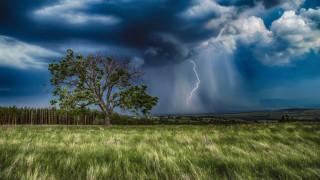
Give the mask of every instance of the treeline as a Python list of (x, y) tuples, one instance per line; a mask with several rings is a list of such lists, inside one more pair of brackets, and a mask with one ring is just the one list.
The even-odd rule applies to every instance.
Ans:
[[(7, 107), (0, 107), (0, 125), (21, 125), (25, 124), (34, 125), (52, 125), (56, 124), (67, 125), (103, 125), (105, 114), (100, 110), (87, 108), (87, 109), (64, 111), (53, 107), (49, 108), (32, 108), (26, 107), (22, 108), (18, 108), (15, 106), (11, 106)], [(136, 117), (128, 115), (122, 115), (115, 112), (110, 116), (111, 124), (116, 125), (154, 125), (158, 124), (169, 125), (187, 125), (185, 124), (194, 125), (219, 124), (233, 124), (244, 123), (231, 119), (226, 119), (210, 117), (182, 116), (170, 116), (148, 117)]]
[(22, 108), (18, 108), (15, 106), (11, 106), (7, 107), (0, 107), (0, 124), (9, 124), (13, 125), (22, 124), (41, 124), (58, 124), (73, 125), (77, 124), (84, 125), (90, 125), (94, 123), (95, 118), (101, 116), (101, 112), (96, 110), (92, 110), (88, 109), (79, 111), (74, 110), (72, 111), (62, 111), (58, 109), (54, 108), (32, 108), (26, 107)]
[[(52, 108), (18, 108), (15, 106), (11, 106), (7, 107), (0, 107), (0, 125), (21, 125), (25, 124), (36, 125), (48, 124), (77, 125), (104, 125), (104, 121), (105, 117), (104, 113), (100, 110), (96, 109), (88, 109), (77, 110), (63, 111), (59, 109), (51, 107)], [(197, 125), (220, 124), (234, 124), (253, 123), (257, 123), (258, 120), (251, 121), (241, 119), (222, 117), (217, 117), (209, 115), (207, 116), (168, 116), (146, 117), (138, 117), (127, 115), (122, 115), (115, 112), (110, 117), (112, 125), (177, 125)], [(285, 115), (281, 117), (282, 118), (276, 121), (280, 122), (292, 122), (296, 121), (291, 116)]]
[[(11, 106), (7, 107), (0, 107), (0, 125), (21, 125), (25, 124), (34, 125), (56, 124), (71, 125), (104, 125), (104, 114), (102, 111), (95, 109), (85, 109), (77, 110), (63, 111), (53, 107), (49, 108), (32, 108), (26, 107), (22, 108), (18, 108), (15, 106)], [(111, 124), (116, 125), (149, 125), (157, 123), (151, 119), (147, 117), (137, 117), (126, 115), (121, 115), (115, 112), (111, 116)]]

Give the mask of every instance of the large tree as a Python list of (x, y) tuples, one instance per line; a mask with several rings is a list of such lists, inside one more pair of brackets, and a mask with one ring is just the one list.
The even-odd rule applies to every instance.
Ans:
[(53, 63), (49, 64), (49, 70), (52, 77), (49, 81), (53, 87), (52, 92), (58, 98), (51, 100), (51, 104), (55, 104), (59, 102), (59, 107), (66, 110), (73, 109), (82, 108), (93, 104), (98, 105), (105, 114), (105, 125), (110, 125), (110, 116), (116, 106), (123, 110), (128, 110), (138, 115), (141, 113), (144, 115), (149, 114), (151, 109), (158, 103), (158, 97), (153, 97), (146, 92), (148, 86), (144, 85), (136, 85), (141, 83), (141, 78), (144, 73), (139, 69), (132, 65), (129, 60), (122, 59), (117, 57), (112, 57), (100, 54), (92, 54), (85, 57), (81, 55), (77, 55), (75, 56), (73, 51), (69, 49), (66, 56), (57, 61), (53, 59)]

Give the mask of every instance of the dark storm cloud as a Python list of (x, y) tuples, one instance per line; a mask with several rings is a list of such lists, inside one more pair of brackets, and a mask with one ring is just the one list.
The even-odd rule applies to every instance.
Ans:
[(150, 46), (160, 48), (164, 51), (167, 49), (167, 45), (174, 47), (172, 51), (176, 50), (176, 52), (162, 52), (170, 57), (176, 54), (180, 54), (177, 42), (169, 41), (165, 42), (162, 38), (154, 34), (161, 32), (169, 32), (186, 41), (195, 41), (198, 37), (207, 36), (200, 32), (195, 32), (195, 26), (200, 26), (202, 22), (196, 23), (191, 27), (182, 29), (176, 28), (183, 24), (177, 14), (189, 6), (184, 1), (176, 2), (169, 1), (163, 2), (140, 2), (120, 4), (109, 1), (83, 9), (77, 10), (81, 12), (85, 11), (90, 17), (93, 13), (101, 15), (112, 15), (122, 20), (118, 24), (110, 26), (99, 23), (68, 24), (64, 21), (58, 21), (49, 17), (44, 21), (37, 21), (37, 17), (32, 13), (36, 10), (49, 5), (44, 1), (37, 1), (31, 2), (21, 1), (17, 2), (13, 1), (2, 1), (0, 7), (5, 10), (1, 11), (0, 28), (0, 34), (4, 34), (10, 36), (18, 38), (27, 42), (32, 42), (41, 43), (46, 41), (57, 42), (75, 38), (88, 39), (99, 42), (106, 42), (129, 46), (135, 48), (139, 48), (142, 52)]
[(48, 82), (49, 77), (49, 73), (45, 70), (16, 70), (16, 69), (0, 67), (0, 98), (2, 97), (6, 97), (25, 96), (39, 94), (43, 94), (47, 93), (45, 91), (46, 87), (45, 86), (41, 86), (42, 84)]
[(222, 5), (227, 6), (232, 6), (230, 5), (237, 6), (245, 6), (252, 7), (256, 5), (256, 4), (260, 2), (268, 9), (278, 5), (281, 4), (282, 1), (280, 0), (248, 0), (218, 0), (217, 2)]
[[(154, 58), (168, 61), (174, 58), (180, 59), (186, 57), (185, 52), (181, 52), (180, 43), (193, 42), (202, 38), (210, 36), (205, 30), (196, 30), (196, 27), (201, 26), (202, 21), (195, 22), (189, 27), (183, 27), (183, 20), (177, 15), (187, 8), (189, 4), (184, 1), (147, 2), (119, 3), (108, 1), (101, 3), (92, 5), (83, 9), (76, 10), (81, 13), (86, 12), (89, 16), (93, 14), (104, 15), (111, 15), (120, 19), (120, 23), (110, 26), (99, 23), (92, 22), (81, 24), (68, 24), (64, 21), (55, 20), (53, 17), (48, 17), (43, 21), (39, 20), (40, 17), (35, 16), (34, 12), (38, 9), (51, 5), (44, 1), (37, 1), (31, 2), (21, 1), (17, 2), (13, 1), (2, 1), (0, 7), (5, 10), (1, 11), (0, 28), (0, 34), (15, 37), (28, 42), (43, 43), (47, 41), (59, 43), (73, 38), (90, 39), (91, 41), (112, 43), (129, 46), (140, 49), (142, 55), (149, 46), (161, 49), (161, 52)], [(160, 32), (169, 32), (183, 41), (181, 42), (171, 39), (165, 39), (161, 36), (155, 35)]]
[(30, 41), (37, 39), (36, 34), (40, 31), (39, 28), (44, 28), (36, 25), (33, 21), (30, 16), (33, 11), (40, 7), (42, 7), (45, 5), (51, 4), (52, 1), (46, 0), (42, 1), (36, 0), (25, 1), (13, 0), (8, 1), (1, 1), (0, 4), (1, 13), (0, 20), (0, 34), (19, 38)]
[[(21, 1), (13, 0), (11, 1), (2, 1), (0, 4), (1, 11), (0, 24), (0, 34), (14, 37), (25, 42), (38, 44), (57, 50), (60, 44), (67, 42), (73, 39), (84, 39), (99, 43), (107, 43), (137, 49), (148, 65), (156, 65), (179, 62), (193, 55), (193, 47), (197, 45), (202, 41), (218, 34), (220, 30), (214, 31), (203, 27), (209, 20), (221, 17), (218, 10), (213, 10), (196, 18), (186, 18), (181, 15), (190, 8), (196, 5), (195, 1), (174, 0), (176, 1), (134, 1), (130, 2), (124, 1), (78, 1), (84, 4), (80, 7), (72, 4), (64, 9), (56, 5), (64, 6), (67, 3), (63, 1)], [(253, 7), (257, 1), (239, 0), (237, 1), (217, 1), (222, 5), (232, 5), (241, 8), (244, 6)], [(75, 21), (77, 20), (77, 13), (91, 18), (88, 22), (78, 23), (71, 23), (67, 20), (58, 17), (63, 16)], [(104, 16), (109, 16), (116, 19), (114, 24), (106, 24), (92, 20), (94, 18), (101, 18)], [(262, 1), (267, 7), (271, 7), (279, 2), (277, 1)], [(157, 54), (150, 55), (147, 51), (151, 48), (158, 49)], [(47, 10), (50, 12), (36, 13), (40, 10)], [(49, 41), (55, 46), (45, 44)], [(48, 10), (48, 7), (55, 7)]]

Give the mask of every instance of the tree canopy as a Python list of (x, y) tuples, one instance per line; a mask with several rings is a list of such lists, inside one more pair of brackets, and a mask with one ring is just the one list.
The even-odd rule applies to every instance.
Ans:
[(73, 51), (69, 49), (66, 56), (61, 58), (61, 60), (53, 60), (48, 69), (50, 72), (52, 77), (50, 82), (53, 87), (52, 94), (58, 98), (50, 101), (52, 105), (59, 103), (59, 108), (67, 110), (81, 108), (94, 104), (99, 106), (105, 114), (105, 125), (110, 125), (110, 116), (116, 106), (120, 108), (120, 109), (129, 111), (138, 115), (142, 114), (145, 115), (149, 114), (151, 110), (158, 102), (158, 97), (154, 97), (147, 93), (147, 85), (140, 85), (144, 72), (130, 64), (130, 60), (98, 54), (91, 54), (86, 57), (79, 55), (74, 55)]

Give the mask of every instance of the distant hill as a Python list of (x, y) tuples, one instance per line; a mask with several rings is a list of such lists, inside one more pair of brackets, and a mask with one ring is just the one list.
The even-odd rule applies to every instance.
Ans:
[(218, 114), (211, 114), (216, 117), (231, 118), (235, 118), (247, 121), (277, 121), (281, 120), (283, 116), (287, 116), (297, 121), (316, 121), (320, 120), (320, 109), (316, 109), (298, 108), (291, 108), (287, 109), (278, 110), (270, 111), (264, 111), (248, 112), (238, 113)]
[(293, 108), (289, 108), (291, 109), (286, 109), (278, 110), (246, 112), (236, 113), (231, 113), (209, 114), (203, 114), (181, 115), (168, 115), (154, 116), (153, 119), (157, 121), (157, 124), (226, 124), (249, 123), (272, 122), (280, 122), (309, 121), (320, 121), (320, 109)]

